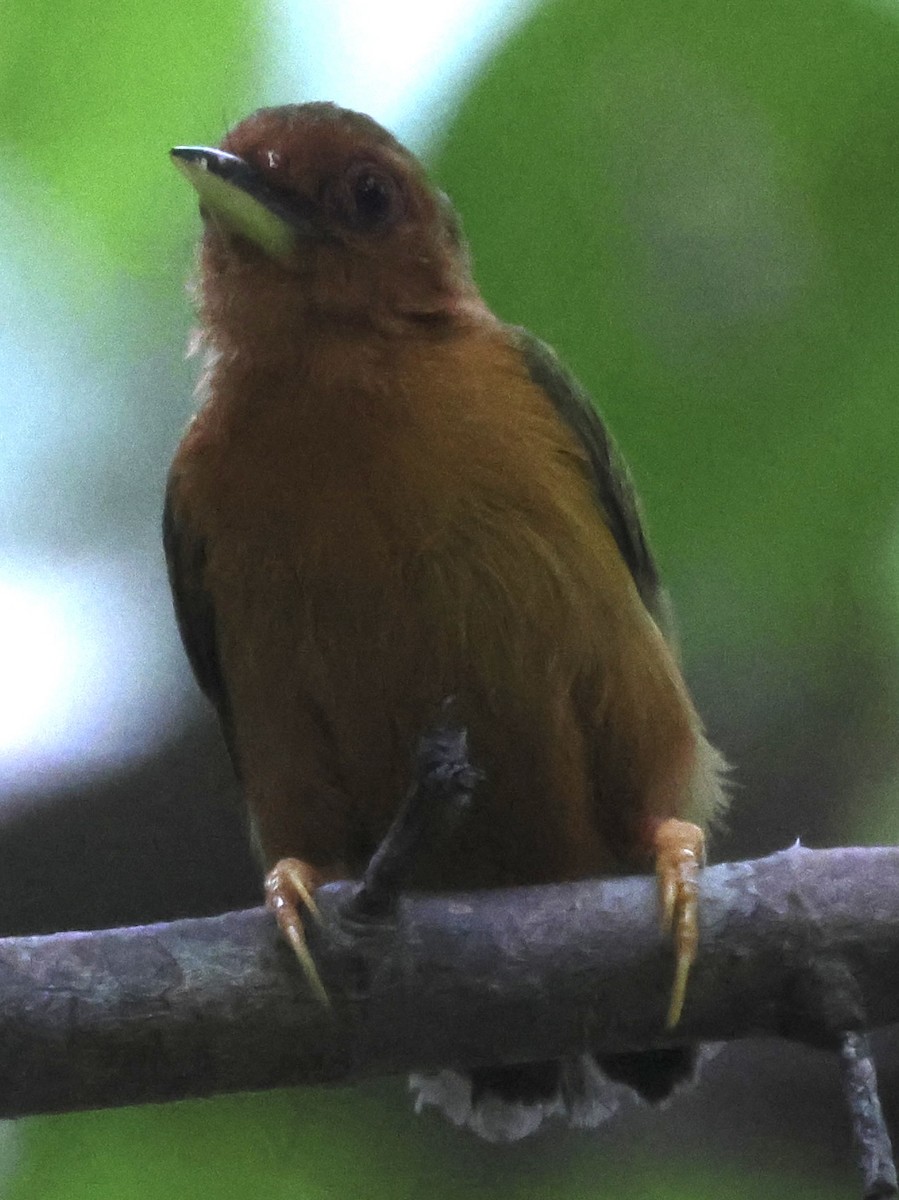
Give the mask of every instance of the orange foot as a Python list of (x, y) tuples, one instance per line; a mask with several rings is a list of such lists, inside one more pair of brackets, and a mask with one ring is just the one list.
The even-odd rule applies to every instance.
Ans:
[(675, 974), (665, 1026), (670, 1029), (677, 1025), (682, 1012), (690, 969), (695, 959), (699, 940), (698, 911), (698, 877), (705, 858), (705, 840), (703, 832), (697, 825), (674, 818), (661, 821), (654, 831), (653, 841), (656, 874), (659, 883), (663, 932), (672, 934), (675, 948)]
[(324, 1007), (330, 1008), (330, 1001), (308, 948), (300, 914), (301, 905), (317, 920), (321, 919), (313, 894), (324, 880), (321, 874), (309, 864), (296, 858), (286, 858), (278, 861), (265, 878), (264, 885), (266, 905), (274, 914), (281, 932), (293, 949), (314, 992)]

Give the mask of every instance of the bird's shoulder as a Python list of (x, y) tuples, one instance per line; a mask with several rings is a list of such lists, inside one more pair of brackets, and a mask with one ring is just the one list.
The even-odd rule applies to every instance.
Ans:
[(504, 335), (520, 356), (530, 381), (549, 401), (574, 438), (582, 454), (594, 495), (622, 556), (630, 571), (645, 606), (661, 625), (667, 624), (667, 602), (662, 589), (658, 570), (645, 532), (640, 503), (628, 468), (590, 395), (565, 366), (553, 349), (523, 327), (507, 326)]

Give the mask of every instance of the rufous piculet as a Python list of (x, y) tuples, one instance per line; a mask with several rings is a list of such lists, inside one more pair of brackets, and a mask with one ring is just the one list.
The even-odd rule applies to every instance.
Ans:
[[(197, 304), (205, 359), (200, 404), (171, 465), (165, 506), (164, 539), (177, 618), (194, 674), (218, 713), (264, 868), (266, 899), (321, 998), (325, 996), (300, 919), (321, 883), (360, 875), (409, 786), (415, 748), (447, 697), (454, 697), (483, 781), (447, 855), (423, 855), (414, 884), (429, 891), (499, 888), (655, 869), (663, 924), (673, 935), (677, 967), (666, 1022), (678, 1022), (698, 939), (697, 880), (708, 826), (725, 802), (723, 760), (706, 738), (681, 673), (664, 594), (628, 472), (589, 397), (544, 343), (493, 315), (478, 292), (458, 216), (413, 155), (371, 118), (324, 102), (259, 110), (233, 127), (219, 148), (180, 146), (171, 155), (198, 193), (203, 219)], [(459, 1123), (495, 1140), (523, 1137), (553, 1114), (585, 1126), (602, 1118), (605, 1081), (625, 1082), (649, 1099), (660, 1099), (693, 1071), (694, 1049), (676, 1048), (413, 1077), (420, 1104), (435, 1104)]]

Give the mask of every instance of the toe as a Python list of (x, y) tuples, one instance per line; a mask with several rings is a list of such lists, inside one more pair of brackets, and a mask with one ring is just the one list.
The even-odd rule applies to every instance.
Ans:
[(313, 867), (299, 859), (288, 858), (279, 861), (266, 876), (264, 885), (266, 904), (275, 917), (282, 934), (293, 950), (315, 995), (323, 1006), (330, 1007), (330, 1001), (308, 947), (301, 917), (302, 909), (309, 911), (315, 919), (320, 920), (320, 914), (314, 899), (314, 892), (323, 880), (320, 873)]
[(666, 1021), (667, 1028), (673, 1028), (680, 1019), (685, 999), (690, 968), (695, 960), (698, 946), (699, 927), (698, 880), (704, 856), (704, 834), (698, 826), (676, 819), (660, 822), (654, 837), (657, 876), (659, 883), (662, 930), (673, 937), (675, 953), (675, 974)]

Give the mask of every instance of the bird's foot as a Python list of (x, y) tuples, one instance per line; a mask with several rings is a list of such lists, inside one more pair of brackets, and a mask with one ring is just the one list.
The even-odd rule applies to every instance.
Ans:
[(699, 896), (698, 877), (705, 858), (705, 840), (703, 832), (697, 825), (674, 818), (660, 821), (654, 832), (653, 841), (656, 874), (660, 893), (662, 930), (672, 935), (675, 952), (675, 974), (665, 1025), (670, 1029), (677, 1025), (682, 1012), (690, 969), (696, 957), (699, 937), (698, 909)]
[(264, 884), (266, 906), (273, 912), (281, 932), (293, 950), (315, 995), (324, 1007), (330, 1007), (330, 1001), (308, 947), (300, 913), (301, 908), (307, 909), (314, 919), (321, 920), (313, 894), (324, 880), (319, 871), (304, 861), (294, 858), (283, 858), (267, 874)]

